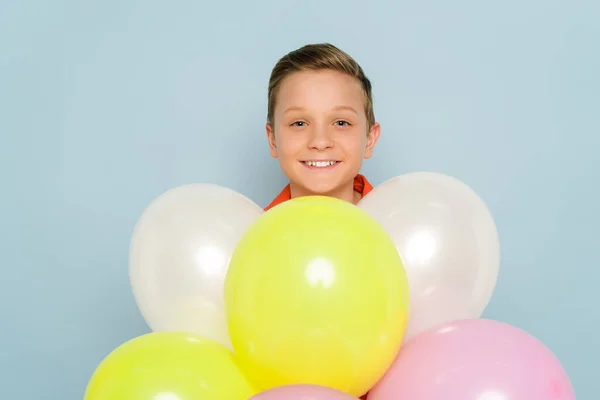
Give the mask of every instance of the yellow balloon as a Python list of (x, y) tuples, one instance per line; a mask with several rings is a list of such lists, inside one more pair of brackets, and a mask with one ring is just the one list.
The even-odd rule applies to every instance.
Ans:
[(357, 396), (364, 394), (380, 379), (395, 358), (405, 334), (409, 307), (409, 287), (403, 263), (389, 235), (371, 216), (352, 204), (329, 197), (309, 196), (290, 200), (273, 208), (262, 216), (247, 230), (234, 251), (226, 277), (225, 292), (229, 332), (235, 351), (251, 379), (261, 391), (285, 384), (305, 383), (332, 387)]
[(171, 332), (157, 332), (141, 336), (124, 343), (107, 356), (97, 368), (88, 384), (84, 400), (220, 400), (224, 399), (245, 400), (257, 393), (238, 367), (234, 354), (220, 344), (192, 334)]

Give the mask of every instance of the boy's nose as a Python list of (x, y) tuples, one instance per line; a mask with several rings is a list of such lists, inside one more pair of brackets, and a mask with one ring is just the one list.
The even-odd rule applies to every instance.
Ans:
[(319, 150), (324, 150), (333, 147), (333, 141), (331, 135), (327, 129), (321, 128), (315, 128), (313, 131), (308, 144), (309, 148)]

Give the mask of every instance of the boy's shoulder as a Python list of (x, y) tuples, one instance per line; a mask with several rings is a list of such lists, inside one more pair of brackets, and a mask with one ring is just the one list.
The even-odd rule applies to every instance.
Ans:
[[(364, 175), (358, 174), (354, 179), (354, 190), (359, 193), (364, 197), (373, 189), (373, 187)], [(267, 207), (263, 210), (266, 211), (286, 201), (291, 199), (291, 193), (290, 186), (288, 183), (283, 189)]]

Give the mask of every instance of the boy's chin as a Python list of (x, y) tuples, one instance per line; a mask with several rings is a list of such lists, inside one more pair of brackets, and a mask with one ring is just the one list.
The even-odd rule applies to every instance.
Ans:
[(318, 183), (312, 182), (314, 183), (300, 185), (305, 193), (305, 195), (312, 195), (327, 196), (334, 195), (342, 189), (338, 185), (331, 183)]

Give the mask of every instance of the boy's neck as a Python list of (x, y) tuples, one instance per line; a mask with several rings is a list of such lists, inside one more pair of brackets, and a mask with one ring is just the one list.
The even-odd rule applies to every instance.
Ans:
[(325, 193), (313, 193), (302, 188), (290, 182), (290, 194), (292, 199), (299, 197), (315, 195), (319, 195), (331, 197), (339, 199), (345, 201), (349, 202), (355, 205), (360, 201), (362, 197), (360, 193), (354, 191), (354, 187), (353, 182), (336, 191)]

